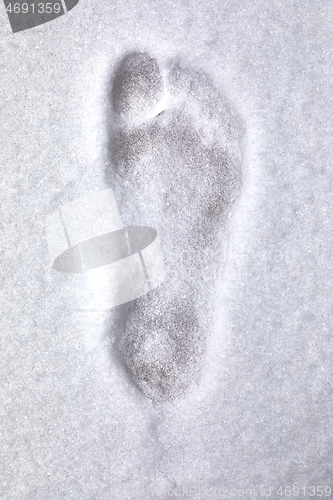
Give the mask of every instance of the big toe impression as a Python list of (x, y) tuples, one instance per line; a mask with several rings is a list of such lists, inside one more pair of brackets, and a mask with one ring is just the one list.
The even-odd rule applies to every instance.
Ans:
[(157, 61), (146, 53), (136, 52), (131, 52), (122, 59), (116, 71), (112, 89), (112, 100), (113, 108), (120, 121), (128, 125), (135, 125), (154, 115), (154, 111), (162, 97), (163, 91), (163, 81)]

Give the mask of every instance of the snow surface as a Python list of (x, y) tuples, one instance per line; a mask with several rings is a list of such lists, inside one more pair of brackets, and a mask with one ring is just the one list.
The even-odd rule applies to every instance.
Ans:
[[(82, 0), (70, 13), (42, 26), (12, 35), (4, 7), (0, 9), (1, 53), (0, 141), (1, 175), (1, 434), (0, 499), (99, 499), (142, 498), (145, 488), (160, 494), (159, 498), (171, 498), (179, 486), (183, 498), (212, 498), (231, 497), (231, 489), (253, 488), (260, 497), (260, 489), (272, 487), (273, 499), (279, 486), (333, 485), (332, 348), (332, 176), (331, 153), (333, 94), (332, 1), (230, 0), (181, 1)], [(106, 334), (111, 314), (78, 311), (77, 304), (84, 291), (81, 279), (51, 270), (45, 236), (45, 217), (63, 204), (105, 186), (104, 171), (109, 162), (110, 79), (120, 58), (129, 50), (145, 50), (163, 63), (175, 57), (208, 73), (221, 93), (226, 93), (246, 122), (246, 137), (242, 195), (230, 222), (230, 242), (222, 257), (221, 275), (216, 287), (214, 325), (209, 336), (208, 352), (200, 384), (185, 397), (166, 404), (155, 404), (140, 393), (114, 361), (112, 336)], [(309, 498), (309, 490), (301, 490), (300, 497)], [(215, 493), (197, 490), (216, 487)]]

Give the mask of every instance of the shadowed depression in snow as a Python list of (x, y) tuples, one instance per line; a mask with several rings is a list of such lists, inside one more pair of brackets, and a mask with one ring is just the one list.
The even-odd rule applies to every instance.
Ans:
[(225, 226), (233, 205), (239, 196), (241, 184), (241, 143), (243, 128), (241, 120), (228, 101), (215, 88), (212, 81), (205, 73), (188, 68), (178, 61), (174, 61), (162, 69), (156, 59), (145, 53), (133, 52), (125, 55), (116, 68), (112, 84), (111, 97), (113, 115), (110, 145), (113, 169), (106, 174), (112, 183), (124, 219), (156, 228), (160, 237), (166, 268), (166, 282), (157, 289), (132, 303), (118, 314), (117, 351), (128, 374), (142, 392), (155, 401), (173, 400), (186, 393), (192, 383), (198, 381), (205, 357), (207, 330), (207, 306), (213, 292), (218, 250), (216, 235)]

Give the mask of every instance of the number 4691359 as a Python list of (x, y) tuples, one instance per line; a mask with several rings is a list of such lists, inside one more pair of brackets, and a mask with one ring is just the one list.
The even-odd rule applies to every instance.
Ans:
[(56, 4), (48, 3), (38, 3), (36, 6), (33, 2), (32, 4), (24, 3), (20, 4), (20, 3), (10, 3), (6, 9), (7, 12), (12, 13), (17, 13), (15, 14), (23, 13), (25, 14), (29, 12), (36, 13), (53, 13), (59, 14), (61, 9), (60, 3), (54, 3)]
[(281, 496), (286, 497), (295, 497), (299, 496), (303, 497), (307, 496), (312, 497), (319, 497), (324, 496), (326, 497), (331, 496), (332, 491), (330, 486), (311, 486), (305, 487), (307, 486), (300, 487), (293, 485), (292, 487), (288, 486), (284, 487), (280, 486), (276, 493)]

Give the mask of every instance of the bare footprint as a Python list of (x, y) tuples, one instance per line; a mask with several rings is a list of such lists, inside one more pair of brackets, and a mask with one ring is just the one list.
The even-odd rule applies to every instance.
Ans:
[(132, 302), (126, 310), (117, 342), (117, 350), (129, 375), (142, 392), (156, 402), (172, 400), (186, 393), (193, 382), (197, 382), (204, 365), (207, 333), (209, 326), (209, 306), (214, 288), (219, 248), (217, 232), (226, 227), (233, 204), (239, 196), (241, 184), (241, 153), (240, 144), (243, 133), (242, 122), (231, 106), (217, 90), (207, 75), (185, 67), (175, 61), (162, 71), (156, 60), (145, 53), (133, 52), (126, 55), (119, 64), (115, 72), (111, 94), (114, 118), (112, 141), (113, 187), (126, 225), (150, 225), (158, 231), (164, 256), (167, 279), (162, 285), (145, 296)]

